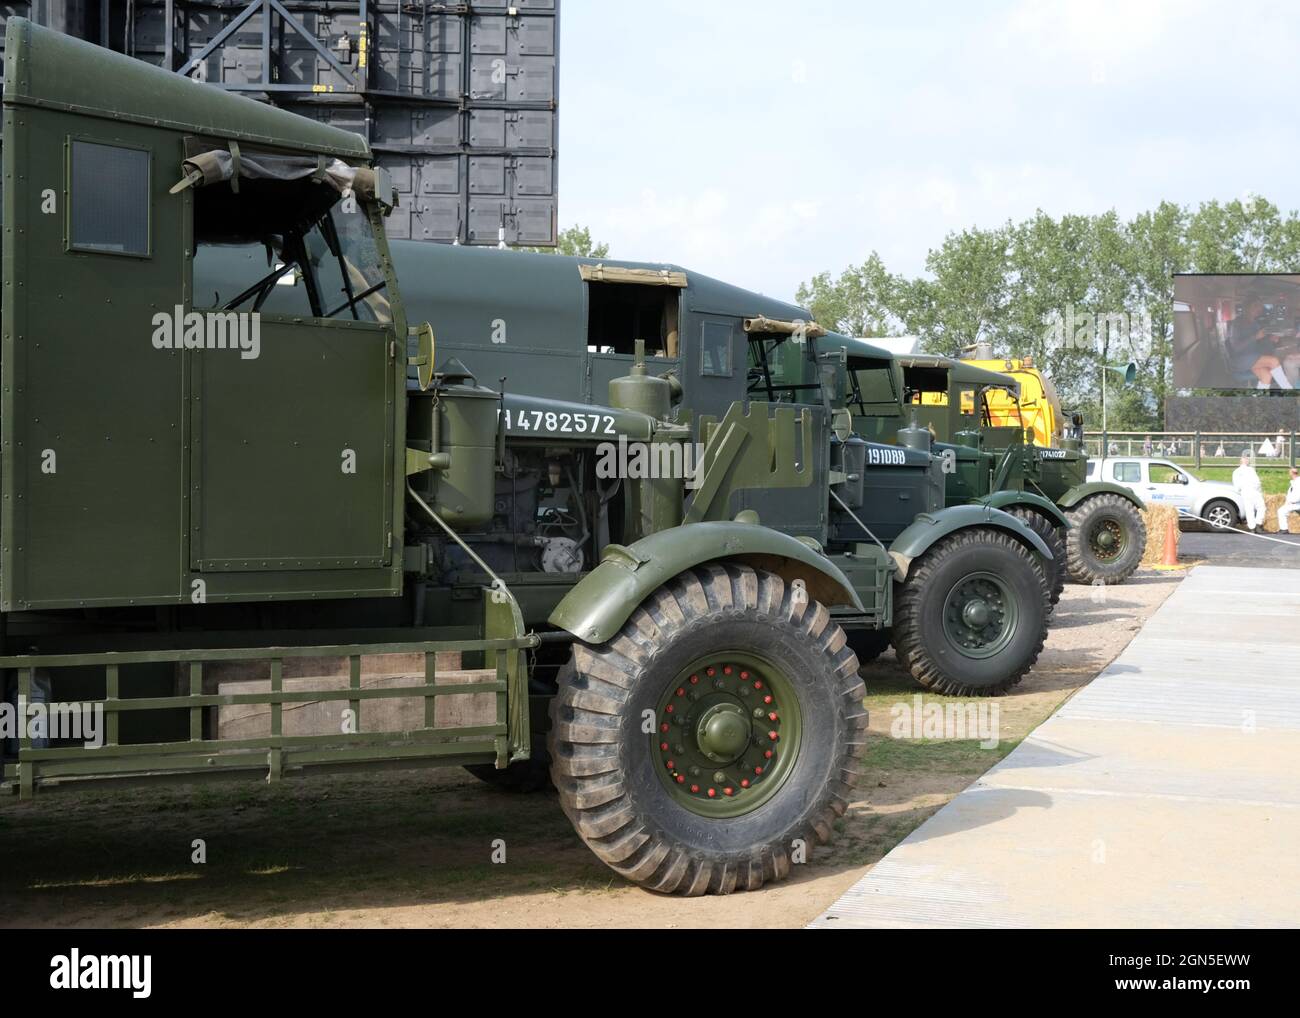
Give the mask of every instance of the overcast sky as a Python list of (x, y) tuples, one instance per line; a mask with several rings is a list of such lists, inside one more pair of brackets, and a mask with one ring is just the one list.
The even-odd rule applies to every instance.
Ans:
[(670, 261), (782, 299), (819, 270), (839, 270), (877, 249), (893, 271), (922, 272), (926, 252), (949, 232), (1033, 214), (1139, 212), (1164, 199), (1187, 203), (1260, 194), (1285, 208), (1297, 207), (1300, 44), (1300, 4), (1137, 0), (896, 3), (789, 0), (562, 0), (558, 221), (588, 225), (615, 257)]

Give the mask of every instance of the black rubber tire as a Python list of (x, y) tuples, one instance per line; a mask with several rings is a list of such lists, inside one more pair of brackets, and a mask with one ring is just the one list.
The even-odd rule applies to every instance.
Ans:
[[(1236, 507), (1232, 502), (1226, 499), (1215, 499), (1204, 506), (1200, 515), (1206, 519), (1210, 519), (1212, 510), (1218, 508), (1226, 509), (1228, 516), (1228, 521), (1224, 526), (1229, 527), (1238, 527), (1240, 520)], [(1217, 532), (1225, 527), (1211, 523), (1207, 525)]]
[[(906, 580), (895, 588), (893, 644), (900, 661), (923, 687), (943, 694), (963, 696), (997, 695), (1016, 685), (1035, 663), (1045, 642), (1048, 616), (1045, 573), (1041, 558), (1005, 531), (978, 527), (961, 530), (939, 541), (911, 564)], [(1016, 596), (1020, 622), (1008, 645), (992, 657), (977, 660), (964, 655), (950, 639), (943, 624), (944, 605), (950, 591), (962, 578), (981, 571), (994, 573), (1007, 583)]]
[(1055, 526), (1047, 517), (1032, 509), (1017, 506), (1009, 511), (1034, 531), (1047, 545), (1053, 556), (1051, 562), (1043, 562), (1049, 593), (1049, 611), (1058, 603), (1063, 592), (1065, 582), (1067, 553), (1065, 536), (1062, 528)]
[[(650, 595), (611, 641), (598, 645), (575, 644), (575, 673), (561, 684), (551, 709), (552, 774), (562, 806), (581, 838), (604, 863), (628, 880), (658, 892), (694, 895), (756, 889), (789, 874), (794, 850), (828, 840), (860, 776), (867, 718), (857, 660), (827, 608), (809, 597), (802, 584), (790, 584), (773, 574), (743, 565), (708, 565), (681, 573)], [(684, 663), (704, 654), (724, 653), (732, 646), (763, 655), (780, 667), (799, 696), (804, 737), (795, 766), (772, 797), (750, 813), (724, 820), (700, 816), (673, 800), (658, 774), (643, 720)]]
[[(1066, 513), (1071, 526), (1067, 534), (1067, 567), (1069, 578), (1077, 583), (1110, 585), (1121, 583), (1137, 570), (1145, 551), (1147, 536), (1144, 520), (1136, 506), (1126, 498), (1113, 493), (1101, 493), (1087, 498)], [(1100, 521), (1107, 518), (1115, 521), (1125, 532), (1125, 544), (1121, 554), (1111, 561), (1099, 560), (1088, 545), (1087, 532)]]
[(845, 629), (847, 642), (857, 657), (860, 667), (876, 659), (890, 647), (891, 634), (889, 629), (876, 630), (860, 628)]

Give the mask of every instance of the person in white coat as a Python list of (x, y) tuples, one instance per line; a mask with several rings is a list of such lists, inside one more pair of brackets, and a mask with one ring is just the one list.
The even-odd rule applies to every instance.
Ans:
[(1265, 504), (1262, 489), (1262, 484), (1249, 453), (1242, 453), (1239, 467), (1235, 469), (1232, 475), (1232, 483), (1243, 504), (1245, 517), (1243, 521), (1248, 531), (1255, 532), (1262, 525), (1265, 514)]
[(1290, 467), (1290, 479), (1284, 502), (1277, 510), (1277, 522), (1279, 534), (1289, 532), (1287, 516), (1292, 512), (1300, 512), (1300, 471), (1295, 467)]

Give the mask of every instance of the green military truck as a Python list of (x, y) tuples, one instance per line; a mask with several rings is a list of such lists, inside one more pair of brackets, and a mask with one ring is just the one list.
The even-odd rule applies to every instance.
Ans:
[(686, 501), (683, 477), (599, 470), (602, 455), (681, 452), (690, 433), (665, 413), (669, 384), (625, 366), (606, 388), (609, 404), (504, 393), (435, 351), (433, 334), (404, 302), (383, 227), (396, 193), (362, 138), (203, 85), (14, 18), (7, 23), (3, 104), (3, 341), (0, 350), (0, 676), (16, 735), (0, 747), (0, 788), (20, 795), (142, 781), (247, 778), (272, 782), (335, 770), (457, 765), (500, 771), (532, 760), (539, 711), (549, 711), (552, 776), (578, 834), (614, 871), (643, 886), (684, 895), (752, 888), (787, 875), (804, 846), (828, 838), (860, 775), (866, 720), (856, 659), (830, 608), (875, 621), (888, 616), (893, 560), (880, 548), (832, 560), (814, 533), (783, 533), (747, 504), (775, 491), (824, 502), (826, 448), (801, 407), (723, 407), (701, 443), (708, 498)]
[[(1079, 583), (1120, 583), (1138, 569), (1147, 539), (1139, 501), (1128, 489), (1108, 482), (1086, 482), (1086, 458), (1077, 437), (1067, 436), (1059, 447), (1044, 448), (1025, 440), (1029, 433), (1022, 422), (996, 425), (988, 401), (991, 394), (1000, 395), (1004, 405), (1018, 406), (1019, 387), (1016, 378), (962, 361), (926, 354), (910, 354), (897, 358), (906, 412), (934, 434), (950, 467), (946, 475), (948, 504), (975, 501), (1004, 508), (1026, 521), (1053, 549), (1056, 568), (1054, 587), (1057, 598), (1066, 575)], [(846, 350), (852, 383), (861, 386), (878, 384), (874, 376), (895, 369), (882, 366), (869, 349), (855, 350)], [(887, 434), (897, 427), (897, 419), (877, 407), (871, 412), (855, 411), (855, 426), (868, 435)]]
[(686, 520), (707, 520), (756, 511), (765, 524), (823, 547), (854, 584), (868, 611), (838, 610), (836, 616), (862, 660), (879, 653), (892, 640), (902, 661), (923, 686), (945, 692), (984, 696), (1008, 689), (1030, 669), (1043, 644), (1049, 601), (1044, 591), (1050, 551), (1043, 540), (1021, 521), (991, 505), (944, 507), (943, 463), (929, 448), (927, 436), (913, 432), (906, 448), (853, 436), (843, 402), (840, 340), (809, 322), (805, 310), (675, 266), (398, 242), (393, 245), (410, 306), (436, 325), (440, 358), (462, 361), (509, 393), (527, 392), (531, 398), (595, 401), (635, 362), (638, 341), (646, 351), (647, 374), (668, 388), (668, 419), (688, 430), (691, 443), (710, 443), (734, 424), (733, 414), (765, 412), (796, 413), (809, 454), (795, 453), (806, 487), (773, 489), (760, 485), (722, 497), (712, 490), (709, 471), (721, 471), (736, 444), (724, 443), (718, 461), (705, 455), (699, 485), (691, 488)]

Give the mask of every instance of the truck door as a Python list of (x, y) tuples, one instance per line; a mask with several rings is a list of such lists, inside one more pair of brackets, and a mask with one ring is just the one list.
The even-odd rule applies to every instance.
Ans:
[(1165, 461), (1158, 461), (1145, 464), (1147, 472), (1145, 500), (1183, 510), (1191, 511), (1194, 507), (1191, 493), (1190, 477), (1176, 465)]
[[(194, 257), (192, 315), (205, 332), (203, 348), (193, 350), (189, 392), (191, 441), (190, 568), (221, 594), (288, 596), (293, 590), (387, 592), (392, 584), (395, 414), (394, 365), (399, 347), (372, 221), (366, 207), (343, 203), (329, 184), (306, 180), (244, 179), (235, 193), (226, 181), (193, 189)], [(240, 341), (219, 342), (221, 327)]]

